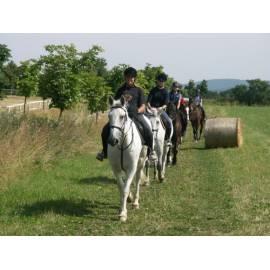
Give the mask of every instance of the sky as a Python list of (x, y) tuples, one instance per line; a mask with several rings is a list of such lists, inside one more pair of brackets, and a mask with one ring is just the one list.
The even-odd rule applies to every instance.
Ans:
[(67, 44), (74, 43), (78, 50), (84, 51), (90, 48), (95, 44), (102, 46), (105, 51), (102, 55), (107, 61), (109, 68), (122, 63), (128, 64), (136, 68), (144, 68), (147, 62), (154, 66), (162, 65), (166, 73), (173, 77), (181, 83), (186, 83), (191, 79), (196, 81), (214, 79), (252, 79), (259, 78), (265, 80), (270, 80), (270, 34), (200, 34), (112, 34), (44, 34), (14, 34), (0, 34), (0, 44), (6, 44), (11, 50), (13, 59), (16, 63), (31, 58), (36, 58), (45, 53), (44, 46), (48, 44)]

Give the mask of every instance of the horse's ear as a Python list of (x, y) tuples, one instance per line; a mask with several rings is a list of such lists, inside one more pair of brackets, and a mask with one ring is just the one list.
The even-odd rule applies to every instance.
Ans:
[(112, 96), (109, 96), (109, 102), (110, 106), (112, 106), (114, 102), (114, 100)]
[(165, 110), (163, 108), (157, 108), (158, 115), (159, 115)]
[(124, 106), (126, 102), (125, 97), (122, 95), (120, 99), (121, 105)]

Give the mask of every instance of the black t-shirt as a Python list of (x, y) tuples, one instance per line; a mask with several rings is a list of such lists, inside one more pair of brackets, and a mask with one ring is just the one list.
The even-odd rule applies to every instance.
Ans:
[(150, 103), (151, 106), (155, 108), (160, 107), (161, 107), (168, 104), (169, 100), (169, 93), (165, 88), (161, 89), (157, 87), (154, 87), (150, 92), (148, 96), (148, 98), (147, 102)]
[(137, 114), (138, 108), (142, 106), (141, 105), (145, 104), (145, 99), (144, 94), (142, 89), (136, 86), (135, 85), (131, 87), (125, 84), (123, 86), (119, 88), (114, 98), (116, 99), (120, 99), (123, 94), (128, 102), (128, 112), (134, 114), (134, 113)]

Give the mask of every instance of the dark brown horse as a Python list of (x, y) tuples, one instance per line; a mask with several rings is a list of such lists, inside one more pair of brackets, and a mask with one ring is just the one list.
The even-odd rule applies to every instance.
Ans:
[[(182, 121), (180, 112), (177, 109), (174, 103), (170, 102), (169, 102), (166, 109), (167, 113), (172, 120), (173, 124), (173, 130), (174, 128), (172, 139), (172, 146), (169, 151), (168, 154), (167, 159), (169, 164), (172, 163), (170, 164), (176, 165), (177, 161), (177, 156), (179, 145), (181, 144), (182, 128)], [(172, 154), (172, 159), (171, 157)]]
[(189, 118), (191, 122), (193, 130), (193, 137), (196, 142), (199, 140), (200, 140), (201, 136), (205, 121), (205, 117), (200, 106), (193, 103), (192, 102), (189, 106)]

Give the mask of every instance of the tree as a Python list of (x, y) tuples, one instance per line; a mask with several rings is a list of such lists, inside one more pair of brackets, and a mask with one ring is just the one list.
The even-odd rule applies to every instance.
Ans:
[(38, 67), (35, 60), (29, 60), (27, 61), (21, 62), (21, 64), (18, 69), (18, 74), (19, 74), (18, 78), (18, 82), (17, 82), (19, 90), (19, 94), (23, 95), (25, 97), (24, 102), (24, 114), (26, 110), (26, 100), (31, 96), (37, 93), (38, 87)]
[(3, 67), (4, 63), (8, 61), (11, 56), (10, 49), (4, 44), (0, 44), (0, 97), (2, 97), (2, 89), (4, 86), (5, 76), (3, 72)]
[(246, 95), (246, 100), (248, 105), (258, 104), (262, 104), (267, 105), (265, 104), (270, 104), (270, 87), (268, 82), (258, 79), (254, 79), (256, 80), (247, 80), (248, 84), (249, 84), (248, 88), (249, 88)]
[(106, 70), (107, 63), (105, 59), (100, 57), (99, 56), (100, 53), (104, 52), (103, 48), (95, 44), (92, 48), (85, 52), (83, 52), (79, 53), (79, 61), (78, 59), (80, 71), (91, 72), (95, 72), (98, 76), (105, 77), (107, 74), (107, 68)]
[(208, 87), (207, 82), (206, 80), (202, 80), (202, 81), (198, 86), (198, 87), (200, 90), (201, 95), (204, 96), (206, 95), (208, 91)]
[(246, 101), (247, 94), (248, 90), (248, 87), (245, 85), (239, 85), (235, 86), (235, 87), (231, 89), (231, 93), (234, 100), (236, 100), (240, 103), (245, 103)]
[(116, 92), (121, 85), (123, 84), (124, 80), (124, 70), (129, 67), (128, 65), (124, 64), (120, 64), (116, 66), (115, 66), (110, 70), (108, 72), (106, 78), (107, 83), (111, 88), (113, 93), (117, 93)]
[(81, 96), (79, 87), (78, 74), (80, 69), (80, 65), (78, 59), (78, 53), (74, 45), (73, 44), (69, 45), (49, 45), (45, 46), (45, 49), (49, 55), (41, 56), (39, 63), (41, 67), (41, 71), (39, 87), (39, 93), (43, 99), (50, 97), (51, 99), (50, 107), (59, 108), (60, 112), (59, 115), (59, 119), (60, 119), (64, 110), (69, 109), (78, 102)]
[(5, 88), (10, 89), (15, 89), (17, 84), (18, 76), (18, 67), (15, 62), (11, 61), (10, 61), (2, 67), (3, 77), (4, 75), (3, 83)]
[(147, 63), (145, 67), (142, 71), (144, 75), (146, 82), (147, 82), (145, 86), (145, 90), (146, 94), (148, 94), (152, 88), (156, 86), (156, 79), (157, 75), (163, 72), (163, 66), (155, 66), (157, 67), (150, 65), (152, 64)]
[(196, 93), (196, 86), (194, 80), (189, 80), (188, 85), (187, 84), (186, 88), (188, 92), (188, 94), (190, 97), (194, 97)]
[(89, 109), (91, 113), (96, 113), (96, 122), (98, 119), (98, 112), (106, 110), (108, 105), (107, 103), (108, 99), (111, 94), (111, 89), (106, 83), (105, 79), (101, 77), (96, 75), (94, 72), (90, 73), (86, 72), (82, 72), (79, 76), (80, 88), (82, 92), (82, 95), (84, 99), (87, 103), (88, 109)]
[(8, 45), (2, 44), (0, 44), (0, 69), (2, 69), (3, 64), (8, 61), (11, 56), (10, 49), (6, 46)]

